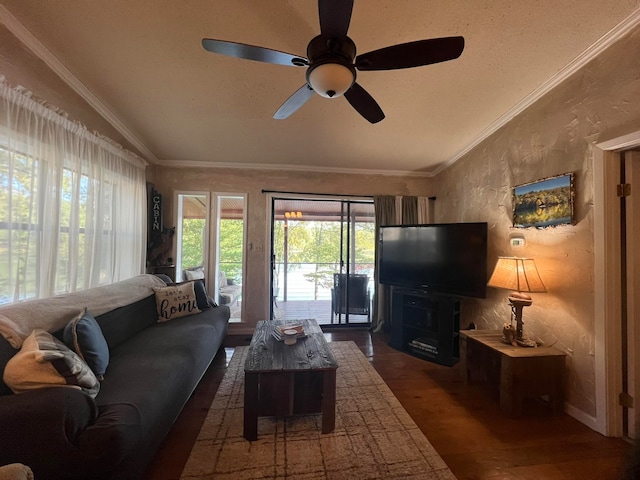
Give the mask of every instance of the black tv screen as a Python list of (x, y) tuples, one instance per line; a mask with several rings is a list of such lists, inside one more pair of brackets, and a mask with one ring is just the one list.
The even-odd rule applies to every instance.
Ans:
[(453, 223), (451, 224), (437, 224), (381, 227), (379, 258), (379, 282), (385, 284), (420, 289), (430, 293), (485, 298), (487, 278), (487, 223)]

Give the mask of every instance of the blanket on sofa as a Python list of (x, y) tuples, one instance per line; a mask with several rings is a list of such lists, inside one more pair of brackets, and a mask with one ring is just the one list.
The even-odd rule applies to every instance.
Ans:
[(97, 316), (146, 297), (154, 293), (152, 287), (163, 287), (167, 284), (155, 275), (145, 274), (113, 284), (95, 287), (90, 289), (43, 299), (29, 300), (0, 307), (0, 332), (14, 348), (19, 349), (24, 341), (35, 328), (40, 328), (52, 333), (63, 328), (73, 317), (87, 308), (93, 315)]

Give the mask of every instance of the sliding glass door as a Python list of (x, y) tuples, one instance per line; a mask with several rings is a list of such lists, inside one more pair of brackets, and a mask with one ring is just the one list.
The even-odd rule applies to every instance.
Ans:
[(285, 319), (315, 318), (320, 325), (369, 325), (371, 314), (375, 242), (373, 201), (366, 199), (359, 200), (323, 198), (272, 198), (272, 249), (271, 254), (272, 318)]

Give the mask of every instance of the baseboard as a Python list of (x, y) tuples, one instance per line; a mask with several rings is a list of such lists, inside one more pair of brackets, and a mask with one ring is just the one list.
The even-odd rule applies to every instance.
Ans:
[(569, 404), (565, 403), (564, 406), (564, 411), (569, 415), (590, 428), (595, 431), (604, 435), (605, 433), (600, 431), (598, 427), (598, 423), (596, 418), (584, 412)]

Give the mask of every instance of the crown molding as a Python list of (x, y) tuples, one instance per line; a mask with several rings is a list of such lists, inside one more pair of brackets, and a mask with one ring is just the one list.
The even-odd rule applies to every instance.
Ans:
[(132, 130), (126, 125), (74, 75), (30, 32), (0, 3), (0, 22), (29, 49), (60, 77), (67, 85), (79, 95), (109, 123), (146, 157), (146, 159), (154, 163), (158, 161), (156, 156)]
[(513, 107), (483, 130), (464, 148), (457, 153), (454, 157), (440, 165), (430, 174), (435, 176), (448, 168), (490, 136), (530, 106), (586, 65), (619, 40), (628, 34), (640, 24), (640, 7), (630, 15), (610, 30), (557, 73), (524, 98)]
[(370, 169), (345, 168), (280, 164), (241, 163), (225, 162), (192, 161), (186, 160), (160, 160), (154, 163), (157, 167), (192, 168), (240, 169), (243, 170), (292, 171), (314, 173), (333, 173), (346, 174), (369, 175), (396, 176), (425, 177), (433, 177), (432, 173), (425, 171), (374, 170)]

